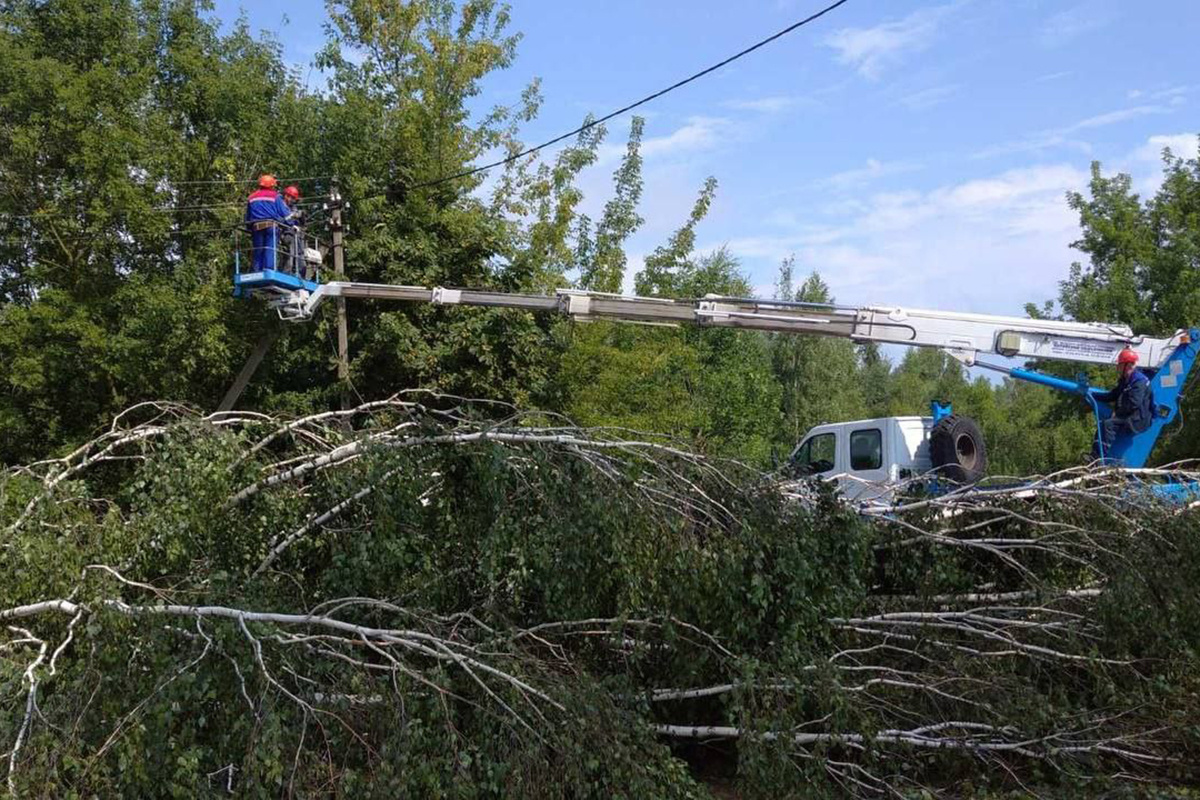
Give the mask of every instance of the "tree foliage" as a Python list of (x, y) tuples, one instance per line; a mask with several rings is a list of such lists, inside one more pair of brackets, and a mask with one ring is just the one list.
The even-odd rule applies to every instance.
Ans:
[[(727, 330), (646, 328), (613, 324), (593, 324), (578, 332), (563, 362), (564, 380), (571, 389), (566, 412), (581, 423), (657, 431), (675, 436), (707, 452), (736, 456), (765, 464), (778, 422), (779, 388), (773, 379), (766, 338)], [(660, 291), (669, 287), (669, 297), (694, 298), (710, 294), (746, 296), (751, 290), (735, 259), (724, 248), (703, 256), (666, 256), (669, 246), (647, 260), (647, 273), (671, 259), (672, 267), (652, 279), (640, 272), (638, 281), (653, 280)], [(676, 244), (686, 239), (699, 212), (694, 210), (692, 219), (671, 238)], [(703, 193), (696, 207), (709, 201)]]
[[(782, 388), (780, 409), (783, 421), (778, 444), (787, 450), (797, 444), (808, 429), (817, 424), (857, 419), (866, 416), (867, 375), (860, 369), (859, 358), (852, 343), (843, 340), (773, 334), (770, 338), (771, 362), (775, 378)], [(827, 286), (816, 271), (809, 275), (800, 286), (795, 286), (793, 257), (781, 263), (775, 290), (775, 300), (824, 304), (835, 302)], [(880, 380), (886, 382), (891, 376), (877, 373), (872, 385), (878, 388)], [(881, 410), (880, 417), (888, 413)]]
[(0, 741), (12, 757), (2, 768), (18, 796), (324, 795), (470, 797), (705, 797), (709, 792), (684, 765), (692, 740), (721, 741), (736, 758), (731, 780), (746, 796), (866, 796), (912, 789), (984, 798), (1010, 790), (1079, 798), (1155, 783), (1183, 788), (1197, 782), (1196, 654), (1200, 648), (1195, 509), (1164, 508), (1139, 484), (1083, 470), (1053, 477), (1033, 492), (1013, 490), (913, 501), (876, 516), (854, 513), (821, 484), (783, 483), (741, 464), (699, 455), (664, 438), (621, 430), (581, 429), (547, 415), (430, 394), (413, 393), (350, 411), (296, 419), (237, 414), (200, 418), (176, 406), (141, 406), (113, 421), (108, 433), (65, 458), (0, 472), (0, 567), (15, 577), (0, 587)]

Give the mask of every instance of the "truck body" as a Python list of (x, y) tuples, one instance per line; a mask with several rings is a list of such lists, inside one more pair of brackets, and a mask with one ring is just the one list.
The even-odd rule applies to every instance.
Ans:
[(861, 502), (885, 502), (890, 499), (897, 484), (930, 471), (933, 467), (930, 450), (930, 434), (936, 423), (934, 417), (898, 416), (817, 425), (806, 434), (789, 456), (788, 465), (793, 474), (835, 482), (846, 499)]

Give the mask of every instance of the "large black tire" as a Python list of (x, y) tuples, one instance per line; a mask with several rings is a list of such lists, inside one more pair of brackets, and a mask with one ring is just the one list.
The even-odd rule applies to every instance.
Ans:
[(968, 484), (977, 482), (986, 474), (988, 461), (986, 447), (983, 436), (977, 424), (970, 417), (952, 415), (943, 419), (935, 425), (930, 434), (930, 456), (937, 475), (958, 483)]

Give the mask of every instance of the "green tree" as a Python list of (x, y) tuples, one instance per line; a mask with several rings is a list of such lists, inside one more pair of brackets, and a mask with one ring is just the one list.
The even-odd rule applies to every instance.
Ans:
[(626, 152), (621, 165), (614, 176), (614, 195), (606, 204), (594, 236), (589, 235), (590, 221), (584, 214), (579, 221), (580, 232), (576, 256), (580, 273), (578, 284), (580, 288), (594, 291), (614, 293), (621, 291), (627, 260), (622, 244), (645, 222), (636, 210), (642, 191), (640, 144), (644, 128), (644, 119), (635, 116), (632, 121)]
[[(753, 332), (687, 327), (676, 329), (645, 328), (613, 323), (598, 323), (578, 332), (563, 361), (570, 392), (568, 412), (578, 422), (591, 425), (609, 425), (663, 433), (691, 442), (707, 452), (740, 457), (758, 463), (767, 462), (778, 421), (779, 389), (772, 376), (766, 337)], [(692, 298), (710, 293), (745, 296), (751, 292), (748, 281), (738, 271), (738, 262), (724, 249), (673, 265), (668, 283), (681, 297)]]
[[(1154, 196), (1146, 201), (1133, 191), (1130, 175), (1104, 176), (1099, 163), (1093, 163), (1088, 193), (1069, 193), (1068, 203), (1080, 216), (1081, 237), (1072, 245), (1087, 257), (1087, 263), (1075, 262), (1066, 281), (1061, 282), (1058, 300), (1063, 316), (1074, 320), (1125, 323), (1138, 334), (1164, 336), (1200, 322), (1200, 156), (1184, 158), (1163, 150), (1163, 181)], [(1200, 397), (1184, 393), (1182, 426), (1169, 432), (1154, 458), (1168, 461), (1193, 455), (1200, 444), (1200, 427), (1192, 423), (1200, 409)], [(1086, 407), (1074, 397), (1059, 397), (1046, 419), (1076, 426), (1089, 415)], [(1087, 371), (1093, 383), (1105, 384), (1115, 381), (1110, 369), (1092, 368)], [(1075, 365), (1039, 364), (1040, 369), (1071, 377), (1079, 370)], [(1027, 309), (1033, 315), (1053, 315), (1050, 303), (1040, 309), (1031, 304)]]
[(1144, 202), (1132, 189), (1132, 178), (1126, 174), (1104, 177), (1099, 163), (1093, 163), (1088, 197), (1078, 191), (1068, 194), (1068, 203), (1079, 214), (1082, 236), (1072, 245), (1089, 258), (1087, 263), (1074, 262), (1067, 280), (1062, 283), (1058, 300), (1064, 313), (1071, 319), (1120, 322), (1131, 325), (1138, 333), (1164, 336), (1200, 319), (1200, 157), (1179, 158), (1168, 150), (1163, 152), (1163, 181), (1154, 197)]
[(989, 447), (990, 471), (995, 475), (1024, 476), (1048, 472), (1086, 462), (1094, 429), (1089, 419), (1072, 416), (1060, 418), (1054, 414), (1059, 394), (1049, 389), (1022, 381), (1006, 379), (993, 392), (994, 397), (989, 414), (983, 421), (985, 436)]
[[(104, 417), (135, 401), (161, 396), (211, 407), (230, 376), (242, 342), (256, 338), (260, 317), (234, 305), (228, 290), (229, 227), (240, 217), (246, 180), (260, 170), (312, 170), (305, 158), (314, 105), (287, 75), (275, 43), (253, 41), (244, 22), (223, 37), (195, 2), (25, 0), (5, 4), (0, 12), (0, 170), (5, 188), (0, 194), (0, 461), (47, 450), (88, 436)], [(298, 132), (283, 142), (278, 125)]]
[(860, 380), (867, 417), (885, 416), (890, 392), (892, 366), (877, 343), (867, 343), (859, 346)]
[[(846, 340), (780, 333), (770, 335), (771, 364), (775, 379), (781, 386), (781, 425), (776, 442), (785, 450), (794, 447), (809, 428), (820, 423), (854, 420), (866, 414), (866, 389), (854, 345)], [(794, 284), (794, 257), (789, 257), (782, 262), (776, 284), (775, 299), (791, 302), (832, 303), (833, 299), (827, 285), (814, 270), (798, 288)]]
[[(778, 389), (772, 378), (765, 337), (729, 330), (700, 329), (690, 326), (677, 329), (646, 328), (597, 322), (575, 331), (563, 361), (566, 408), (572, 418), (583, 424), (617, 426), (662, 433), (691, 442), (709, 452), (734, 455), (761, 463), (767, 461), (778, 416)], [(708, 211), (717, 185), (711, 177), (703, 186), (686, 222), (646, 259), (645, 269), (634, 278), (639, 294), (692, 299), (711, 293), (744, 296), (752, 291), (735, 258), (724, 248), (703, 256), (694, 256), (695, 228)], [(616, 177), (617, 190), (599, 230), (629, 231), (639, 223), (632, 206), (619, 200), (633, 196), (634, 183), (640, 187), (640, 161), (632, 144)], [(619, 287), (619, 274), (610, 270), (608, 288)]]
[(892, 385), (887, 407), (890, 415), (927, 414), (931, 401), (951, 402), (963, 396), (969, 383), (963, 365), (941, 350), (923, 348), (908, 349), (892, 376)]
[(717, 180), (709, 176), (700, 192), (686, 223), (674, 232), (666, 244), (658, 247), (646, 258), (643, 270), (636, 275), (635, 282), (636, 294), (646, 296), (687, 297), (684, 282), (689, 271), (692, 267), (690, 260), (695, 244), (695, 227), (707, 214), (716, 191)]

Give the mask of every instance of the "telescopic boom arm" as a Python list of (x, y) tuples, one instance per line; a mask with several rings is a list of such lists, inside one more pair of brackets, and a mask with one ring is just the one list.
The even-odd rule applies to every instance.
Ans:
[(1161, 366), (1181, 343), (1189, 341), (1189, 332), (1181, 330), (1169, 338), (1140, 337), (1124, 325), (1046, 320), (882, 306), (854, 306), (710, 296), (697, 300), (678, 300), (565, 290), (553, 295), (542, 295), (350, 282), (325, 283), (313, 294), (297, 298), (279, 310), (286, 319), (308, 320), (326, 299), (339, 297), (557, 312), (578, 320), (606, 320), (656, 325), (693, 325), (839, 337), (855, 341), (942, 349), (968, 365), (974, 365), (979, 354), (1111, 365), (1121, 350), (1128, 347), (1138, 353), (1140, 365), (1155, 369)]
[[(1136, 468), (1144, 466), (1162, 430), (1178, 415), (1179, 399), (1200, 349), (1200, 329), (1180, 330), (1166, 338), (1140, 336), (1124, 325), (1036, 319), (902, 308), (895, 306), (853, 306), (740, 298), (711, 295), (695, 300), (676, 300), (568, 290), (546, 295), (350, 282), (334, 282), (316, 286), (274, 285), (267, 297), (283, 319), (308, 321), (327, 298), (350, 298), (513, 309), (559, 313), (577, 320), (603, 320), (652, 325), (692, 325), (838, 337), (854, 341), (941, 349), (965, 364), (1001, 371), (1013, 378), (1080, 395), (1094, 411), (1100, 456)], [(1101, 427), (1111, 411), (1096, 400), (1097, 391), (1082, 375), (1074, 381), (1018, 367), (1008, 367), (977, 360), (980, 354), (1092, 364), (1113, 364), (1123, 349), (1132, 349), (1150, 377), (1154, 405), (1151, 426), (1140, 432), (1122, 430), (1106, 451)]]

